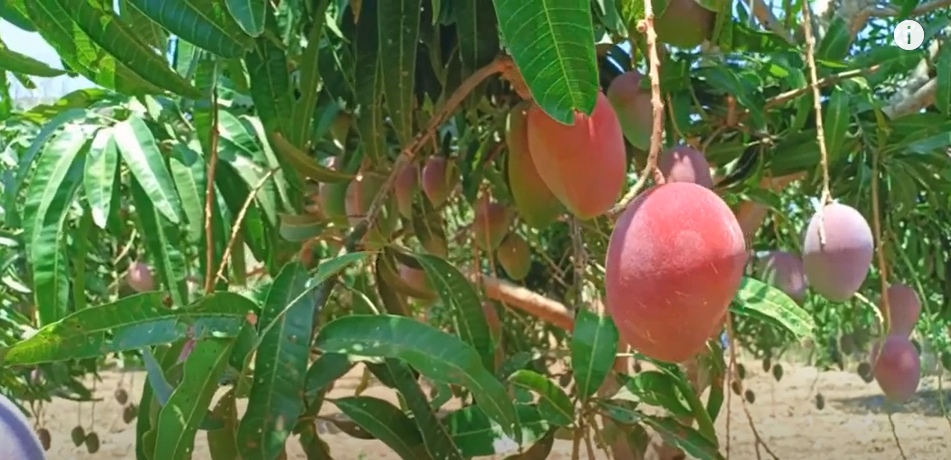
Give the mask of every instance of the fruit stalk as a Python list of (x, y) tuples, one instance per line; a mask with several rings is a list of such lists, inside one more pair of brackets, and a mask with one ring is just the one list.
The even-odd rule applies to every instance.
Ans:
[(803, 6), (803, 26), (806, 42), (805, 51), (810, 74), (810, 84), (813, 94), (813, 101), (816, 117), (817, 140), (820, 152), (820, 164), (822, 171), (822, 190), (819, 216), (819, 232), (820, 246), (825, 246), (825, 234), (822, 222), (822, 209), (831, 201), (830, 182), (828, 167), (828, 158), (822, 117), (821, 98), (815, 60), (815, 38), (812, 31), (810, 8), (807, 1)]
[(879, 196), (879, 150), (876, 148), (873, 152), (872, 181), (871, 187), (872, 199), (873, 226), (875, 245), (881, 290), (882, 330), (887, 334), (891, 326), (891, 307), (889, 303), (887, 273), (887, 266), (885, 261), (884, 248), (885, 241), (882, 237)]
[(651, 83), (651, 102), (653, 110), (652, 129), (649, 152), (646, 164), (636, 183), (609, 212), (610, 215), (615, 216), (625, 209), (630, 202), (634, 199), (643, 187), (649, 174), (653, 174), (656, 185), (664, 184), (665, 180), (657, 167), (657, 159), (659, 155), (662, 142), (664, 104), (660, 94), (659, 77), (660, 60), (657, 49), (657, 36), (654, 26), (654, 14), (651, 0), (644, 2), (645, 17), (638, 25), (638, 29), (643, 28), (648, 46), (649, 76)]

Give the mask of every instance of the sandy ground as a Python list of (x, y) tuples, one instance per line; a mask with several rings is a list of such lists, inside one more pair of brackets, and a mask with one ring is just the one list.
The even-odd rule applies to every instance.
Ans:
[[(746, 405), (758, 433), (777, 458), (785, 460), (873, 460), (902, 458), (892, 435), (886, 409), (876, 384), (866, 384), (853, 372), (824, 372), (818, 378), (815, 368), (797, 367), (784, 362), (785, 375), (780, 383), (762, 372), (758, 363), (749, 363), (746, 385), (757, 393), (755, 403)], [(49, 460), (134, 459), (135, 426), (125, 424), (120, 417), (122, 409), (111, 395), (120, 383), (132, 393), (132, 400), (136, 400), (144, 374), (111, 372), (103, 375), (104, 382), (97, 384), (96, 394), (105, 400), (96, 404), (94, 420), (89, 404), (58, 400), (46, 406), (41, 422), (53, 433), (52, 447), (48, 455)], [(893, 417), (895, 428), (906, 458), (935, 460), (951, 458), (951, 422), (943, 416), (939, 402), (936, 378), (923, 380), (916, 398), (898, 410)], [(355, 439), (322, 425), (322, 431), (336, 460), (390, 460), (398, 458), (380, 442)], [(740, 398), (734, 396), (729, 407), (729, 459), (773, 459), (761, 446), (761, 456), (757, 456), (755, 439)], [(88, 454), (84, 447), (75, 448), (69, 439), (69, 432), (81, 418), (84, 427), (92, 424), (102, 440), (101, 450), (95, 455)], [(361, 375), (356, 370), (337, 383), (331, 396), (350, 396)], [(568, 460), (572, 446), (566, 441), (557, 441), (549, 460)], [(721, 437), (721, 452), (725, 453), (727, 444), (727, 406), (716, 423)], [(204, 432), (199, 432), (194, 460), (209, 459)], [(393, 400), (393, 394), (385, 388), (373, 385), (364, 394)], [(288, 459), (305, 459), (296, 439), (288, 442)], [(827, 403), (821, 412), (815, 405), (816, 391), (821, 392)], [(333, 414), (337, 409), (331, 404), (324, 404), (324, 414)], [(945, 391), (945, 405), (951, 410), (951, 399)], [(599, 452), (598, 458), (608, 458)]]

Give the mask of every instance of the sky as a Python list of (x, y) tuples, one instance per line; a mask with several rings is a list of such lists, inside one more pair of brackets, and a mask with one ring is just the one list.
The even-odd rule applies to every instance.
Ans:
[[(9, 48), (43, 62), (55, 68), (62, 68), (57, 52), (37, 33), (26, 32), (5, 21), (0, 20), (0, 36)], [(84, 77), (75, 78), (64, 75), (56, 78), (47, 78), (31, 77), (37, 87), (36, 91), (23, 88), (16, 80), (11, 79), (11, 94), (14, 98), (25, 97), (46, 97), (56, 98), (72, 91), (97, 86)]]

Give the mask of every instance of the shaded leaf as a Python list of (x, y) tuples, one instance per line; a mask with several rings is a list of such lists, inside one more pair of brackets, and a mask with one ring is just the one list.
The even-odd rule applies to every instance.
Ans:
[(214, 339), (197, 340), (194, 347), (185, 360), (182, 379), (164, 407), (160, 410), (156, 428), (156, 445), (154, 458), (174, 460), (190, 460), (198, 428), (204, 418), (218, 385), (218, 377), (227, 365), (229, 354), (234, 344), (234, 340)]
[(378, 33), (380, 64), (386, 71), (382, 73), (385, 103), (388, 110), (388, 114), (401, 145), (407, 145), (412, 141), (415, 130), (413, 120), (415, 97), (414, 91), (417, 52), (420, 30), (420, 20), (422, 0), (390, 0), (377, 3)]
[(248, 402), (248, 407), (238, 428), (239, 448), (243, 458), (250, 460), (266, 460), (276, 458), (283, 450), (287, 439), (299, 416), (304, 411), (304, 402), (298, 393), (304, 385), (309, 356), (310, 335), (316, 309), (320, 308), (311, 289), (311, 278), (306, 269), (298, 261), (283, 267), (271, 286), (266, 298), (258, 322), (268, 327), (261, 332), (255, 360), (253, 384)]
[(523, 369), (517, 371), (508, 377), (509, 382), (517, 386), (532, 391), (539, 395), (538, 409), (547, 422), (555, 425), (567, 426), (573, 423), (575, 418), (574, 406), (565, 391), (546, 377), (533, 371)]
[(597, 314), (586, 309), (580, 309), (576, 315), (571, 341), (571, 365), (577, 388), (576, 394), (582, 399), (586, 399), (595, 393), (612, 369), (617, 351), (617, 344), (619, 336), (616, 326), (609, 316)]
[(418, 430), (413, 422), (398, 408), (387, 401), (377, 398), (365, 396), (356, 396), (336, 399), (332, 401), (341, 411), (369, 433), (392, 449), (399, 457), (404, 459), (415, 458), (419, 455), (417, 451), (422, 447), (422, 439)]
[(318, 334), (315, 346), (323, 351), (371, 357), (386, 357), (403, 360), (432, 380), (463, 386), (470, 390), (478, 404), (495, 420), (499, 423), (505, 432), (518, 438), (518, 423), (512, 403), (504, 387), (482, 364), (479, 354), (467, 344), (456, 337), (407, 317), (394, 315), (353, 315), (339, 318), (325, 325)]

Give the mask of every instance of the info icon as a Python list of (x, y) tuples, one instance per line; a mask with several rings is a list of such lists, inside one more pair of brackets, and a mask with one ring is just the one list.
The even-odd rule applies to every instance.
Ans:
[(906, 20), (899, 23), (894, 30), (894, 41), (897, 46), (905, 50), (914, 50), (920, 47), (924, 40), (924, 31), (921, 25), (917, 22), (913, 20)]

